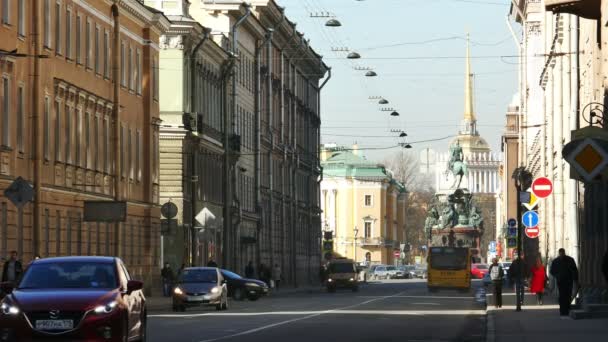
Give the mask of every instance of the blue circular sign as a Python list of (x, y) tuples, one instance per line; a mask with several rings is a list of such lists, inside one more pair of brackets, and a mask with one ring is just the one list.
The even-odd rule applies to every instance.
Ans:
[(517, 222), (516, 219), (512, 218), (511, 217), (508, 221), (508, 226), (511, 227), (515, 227), (517, 226)]
[(538, 214), (534, 211), (526, 211), (522, 216), (522, 223), (527, 227), (533, 227), (538, 226), (539, 222), (539, 218)]

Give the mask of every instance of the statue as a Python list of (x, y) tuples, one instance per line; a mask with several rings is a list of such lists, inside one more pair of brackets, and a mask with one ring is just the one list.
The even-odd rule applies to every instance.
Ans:
[(463, 176), (467, 173), (467, 167), (463, 160), (464, 160), (464, 156), (462, 148), (459, 143), (457, 140), (455, 145), (450, 146), (450, 156), (447, 167), (446, 176), (450, 171), (454, 177), (454, 182), (450, 188), (452, 189), (456, 188), (457, 189), (459, 188), (462, 181)]
[(441, 224), (440, 224), (442, 229), (453, 226), (454, 224), (454, 213), (455, 215), (454, 209), (452, 203), (447, 203), (444, 207), (442, 211), (441, 218)]
[(432, 207), (425, 221), (425, 230), (429, 236), (432, 229), (438, 224), (439, 218), (440, 218), (436, 208)]
[(483, 219), (481, 216), (481, 212), (480, 211), (477, 207), (473, 206), (471, 206), (469, 217), (469, 224), (472, 226), (477, 228), (482, 227)]

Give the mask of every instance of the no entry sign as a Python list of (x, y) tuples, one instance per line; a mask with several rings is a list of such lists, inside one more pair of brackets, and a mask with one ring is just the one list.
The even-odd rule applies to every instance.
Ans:
[(546, 177), (539, 177), (534, 180), (531, 187), (532, 191), (536, 197), (541, 198), (545, 198), (552, 194), (553, 189), (553, 185), (551, 180)]
[(537, 225), (533, 227), (526, 227), (525, 232), (526, 236), (532, 239), (537, 238), (538, 238), (539, 234), (540, 234), (540, 230)]

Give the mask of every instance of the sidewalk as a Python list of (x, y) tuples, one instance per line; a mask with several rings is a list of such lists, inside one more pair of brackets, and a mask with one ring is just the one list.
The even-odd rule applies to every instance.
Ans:
[(536, 304), (536, 297), (532, 294), (526, 293), (524, 304), (521, 312), (515, 312), (515, 293), (511, 291), (503, 292), (503, 308), (495, 309), (491, 288), (488, 288), (487, 301), (487, 327), (486, 342), (512, 342), (516, 341), (545, 342), (570, 342), (578, 340), (582, 342), (608, 341), (608, 319), (589, 319), (583, 320), (561, 319), (559, 315), (559, 306), (555, 297), (547, 294), (543, 300), (544, 304), (540, 306)]
[[(261, 298), (260, 300), (263, 300), (267, 298), (275, 298), (286, 297), (291, 295), (304, 294), (320, 293), (323, 289), (319, 286), (303, 286), (295, 288), (295, 287), (283, 287), (278, 291), (271, 289), (267, 296)], [(149, 313), (161, 311), (171, 311), (172, 307), (172, 301), (171, 297), (164, 297), (160, 295), (153, 296), (147, 296), (146, 301), (147, 309)]]

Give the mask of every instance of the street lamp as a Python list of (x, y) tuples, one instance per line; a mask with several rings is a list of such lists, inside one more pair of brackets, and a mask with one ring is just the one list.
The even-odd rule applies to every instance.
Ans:
[(399, 116), (400, 114), (396, 111), (394, 111), (389, 115), (394, 116)]
[(373, 77), (377, 76), (377, 73), (373, 71), (369, 71), (364, 75), (367, 77)]
[(348, 59), (357, 59), (361, 58), (361, 55), (359, 53), (355, 52), (350, 52), (347, 56)]
[(379, 100), (379, 102), (377, 103), (382, 104), (388, 104), (389, 102), (389, 101), (383, 98), (384, 99)]
[(359, 231), (357, 227), (355, 225), (354, 230), (353, 248), (353, 260), (356, 264), (356, 242), (357, 236)]
[(339, 27), (343, 25), (336, 19), (331, 19), (326, 22), (325, 26), (332, 27)]

